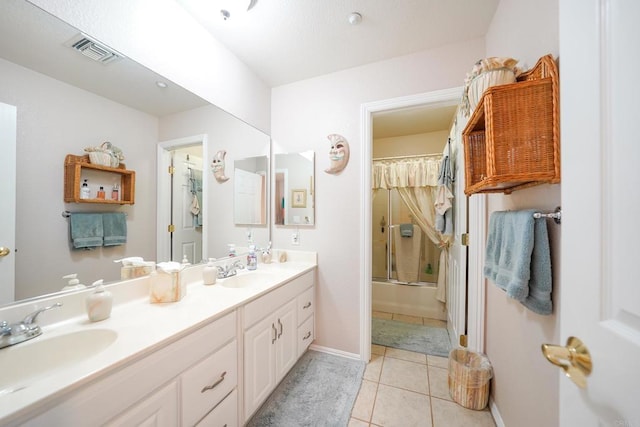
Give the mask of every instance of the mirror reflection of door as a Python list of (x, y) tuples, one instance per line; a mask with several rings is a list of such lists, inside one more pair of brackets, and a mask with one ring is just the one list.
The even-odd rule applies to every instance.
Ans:
[(202, 223), (204, 209), (202, 201), (203, 160), (201, 146), (177, 149), (172, 152), (172, 163), (173, 167), (171, 201), (171, 213), (174, 230), (171, 234), (171, 261), (180, 261), (186, 258), (191, 263), (199, 263), (202, 259)]
[(286, 202), (287, 186), (287, 170), (277, 170), (275, 176), (275, 225), (284, 225), (285, 223)]
[(14, 301), (15, 291), (15, 230), (16, 174), (16, 129), (17, 111), (16, 106), (0, 103), (0, 141), (2, 141), (2, 154), (0, 158), (0, 204), (2, 211), (0, 225), (0, 246), (4, 255), (0, 257), (0, 305)]

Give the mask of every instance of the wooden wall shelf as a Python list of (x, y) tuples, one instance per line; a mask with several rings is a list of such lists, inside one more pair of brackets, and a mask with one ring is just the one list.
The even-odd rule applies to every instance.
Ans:
[(540, 59), (532, 69), (520, 75), (515, 83), (490, 87), (486, 90), (463, 132), (463, 140), (465, 155), (465, 194), (500, 192), (508, 194), (515, 190), (546, 183), (559, 183), (560, 179), (559, 105), (558, 96), (558, 67), (550, 54)]
[[(65, 157), (64, 168), (64, 202), (72, 203), (117, 204), (119, 205), (134, 204), (135, 200), (135, 171), (125, 169), (125, 165), (121, 164), (115, 168), (90, 163), (88, 155), (78, 156), (70, 154)], [(85, 199), (80, 199), (80, 189), (82, 181), (82, 171), (96, 171), (99, 173), (104, 173), (106, 179), (109, 173), (119, 179), (119, 196), (120, 200), (112, 200), (109, 198), (111, 194), (111, 188), (104, 187), (107, 194), (107, 199), (99, 199), (95, 198)], [(112, 177), (109, 181), (109, 184), (113, 181)]]

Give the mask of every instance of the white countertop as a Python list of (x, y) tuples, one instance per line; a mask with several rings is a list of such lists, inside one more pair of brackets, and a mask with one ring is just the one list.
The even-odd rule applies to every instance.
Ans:
[[(240, 288), (229, 288), (222, 286), (223, 279), (212, 285), (202, 285), (202, 265), (190, 268), (186, 295), (177, 303), (151, 304), (148, 297), (149, 279), (145, 277), (106, 286), (114, 295), (114, 305), (110, 318), (96, 323), (89, 322), (84, 311), (84, 299), (92, 290), (52, 297), (39, 305), (62, 301), (64, 306), (41, 315), (39, 320), (56, 311), (65, 309), (75, 311), (71, 317), (43, 326), (43, 334), (29, 341), (0, 350), (0, 369), (12, 369), (2, 363), (2, 353), (25, 349), (41, 341), (76, 332), (97, 329), (107, 329), (117, 332), (116, 340), (98, 353), (79, 362), (71, 363), (51, 373), (21, 380), (17, 383), (4, 384), (0, 373), (0, 425), (22, 416), (42, 405), (114, 371), (155, 351), (247, 303), (316, 267), (315, 253), (313, 257), (305, 257), (284, 263), (260, 264), (257, 271), (271, 271), (279, 279), (258, 287)], [(57, 318), (63, 317), (61, 313), (56, 313)], [(244, 269), (239, 274), (248, 274)]]

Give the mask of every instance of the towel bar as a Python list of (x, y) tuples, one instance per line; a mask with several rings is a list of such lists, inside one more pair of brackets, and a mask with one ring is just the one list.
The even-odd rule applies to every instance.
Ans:
[(552, 218), (555, 222), (557, 224), (561, 224), (562, 212), (561, 208), (557, 207), (555, 211), (552, 213), (543, 213), (537, 212), (533, 213), (533, 217), (537, 219), (540, 218)]
[[(72, 212), (67, 211), (63, 211), (61, 214), (63, 218), (69, 218), (72, 213)], [(99, 213), (97, 212), (85, 212), (88, 213)], [(124, 215), (127, 216), (128, 216), (128, 213), (125, 212)]]

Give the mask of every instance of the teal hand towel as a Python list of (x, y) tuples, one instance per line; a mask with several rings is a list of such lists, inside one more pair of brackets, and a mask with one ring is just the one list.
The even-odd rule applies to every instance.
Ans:
[(70, 213), (70, 233), (74, 249), (80, 249), (98, 247), (103, 245), (103, 227), (102, 214), (94, 213)]
[(519, 301), (529, 309), (539, 314), (551, 314), (551, 268), (549, 244), (545, 219), (533, 219), (533, 210), (508, 212), (495, 212), (491, 215), (486, 250), (484, 273), (485, 277), (494, 282), (497, 286), (506, 291), (508, 296)]
[(126, 217), (124, 213), (104, 213), (102, 216), (104, 231), (104, 246), (112, 246), (125, 244), (127, 240), (127, 232)]

